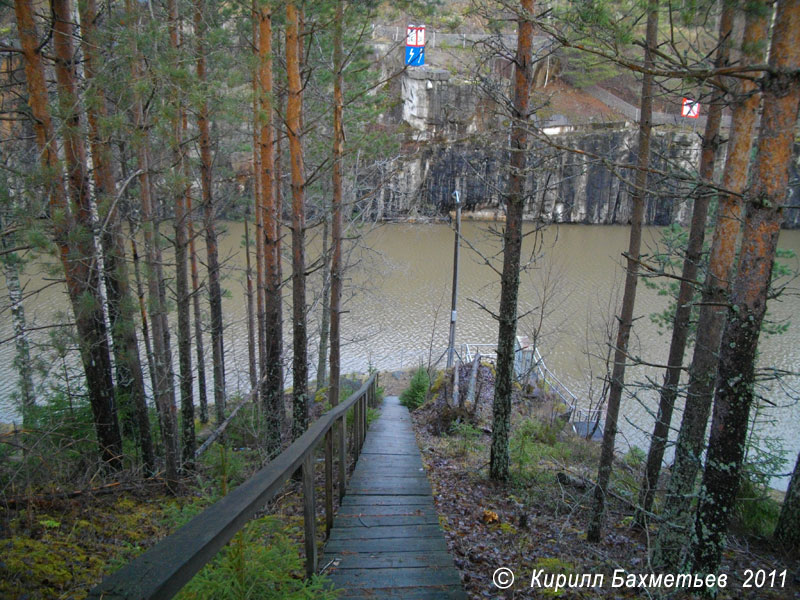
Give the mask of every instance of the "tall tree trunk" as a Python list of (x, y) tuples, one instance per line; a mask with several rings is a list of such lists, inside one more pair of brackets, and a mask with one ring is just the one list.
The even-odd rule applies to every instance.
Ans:
[(201, 288), (195, 242), (195, 233), (193, 223), (192, 195), (187, 187), (186, 204), (187, 230), (189, 238), (189, 253), (192, 287), (192, 299), (194, 318), (194, 328), (198, 387), (200, 410), (200, 421), (204, 424), (209, 422), (208, 405), (208, 398), (206, 382), (206, 370), (201, 307), (200, 302), (200, 294)]
[[(175, 210), (175, 229), (176, 295), (177, 307), (179, 380), (181, 417), (182, 460), (185, 469), (193, 468), (196, 439), (194, 421), (194, 404), (192, 359), (191, 354), (191, 327), (189, 279), (187, 253), (188, 248), (187, 215), (186, 198), (189, 192), (189, 180), (185, 179), (187, 158), (183, 146), (184, 110), (183, 104), (184, 94), (179, 81), (174, 81), (174, 100), (177, 105), (177, 111), (173, 117), (171, 137), (170, 141), (174, 172), (172, 193)], [(181, 48), (179, 38), (180, 25), (177, 0), (169, 0), (167, 4), (168, 12), (170, 43), (176, 62), (180, 62)], [(195, 12), (201, 12), (202, 6), (198, 5)]]
[(291, 166), (292, 213), (292, 285), (293, 329), (293, 409), (292, 438), (296, 439), (306, 430), (308, 422), (308, 381), (306, 297), (305, 274), (305, 217), (304, 194), (305, 179), (302, 144), (302, 84), (300, 74), (300, 55), (299, 12), (293, 1), (286, 4), (286, 56), (288, 87), (286, 122), (290, 150)]
[(532, 76), (533, 0), (522, 0), (518, 21), (518, 38), (515, 63), (515, 79), (510, 146), (510, 170), (506, 206), (506, 223), (503, 239), (503, 267), (501, 281), (501, 295), (498, 313), (499, 321), (497, 352), (497, 368), (493, 415), (493, 427), (490, 460), (490, 478), (505, 481), (509, 475), (509, 439), (514, 349), (517, 326), (517, 313), (520, 259), (522, 240), (522, 218), (525, 199), (526, 157), (528, 147), (527, 124), (530, 114), (529, 105)]
[[(741, 193), (746, 187), (753, 135), (760, 99), (755, 83), (747, 78), (731, 82), (733, 108), (727, 154), (722, 183), (723, 192), (718, 195), (717, 219), (709, 256), (709, 261), (701, 302), (685, 407), (675, 449), (675, 457), (664, 501), (663, 516), (652, 558), (653, 565), (666, 571), (674, 571), (681, 566), (689, 530), (696, 475), (700, 467), (705, 435), (714, 389), (719, 348), (727, 310), (728, 290), (734, 264), (741, 219)], [(770, 9), (767, 1), (748, 4), (741, 54), (744, 64), (758, 64), (764, 61)]]
[(283, 404), (281, 348), (282, 324), (282, 310), (280, 260), (280, 217), (275, 191), (273, 141), (273, 106), (272, 102), (273, 86), (272, 53), (272, 16), (269, 6), (262, 3), (259, 13), (259, 40), (260, 162), (261, 168), (260, 177), (261, 197), (260, 208), (263, 227), (264, 277), (264, 321), (265, 351), (261, 359), (262, 385), (261, 397), (266, 419), (266, 443), (269, 454), (274, 455), (280, 451)]
[(695, 525), (695, 538), (692, 550), (694, 571), (703, 574), (717, 572), (739, 482), (752, 400), (758, 339), (764, 314), (786, 196), (798, 110), (800, 106), (800, 80), (796, 77), (800, 64), (800, 0), (786, 0), (778, 3), (769, 60), (771, 71), (762, 82), (763, 106), (752, 184), (745, 196), (746, 213), (739, 262), (728, 315), (721, 345), (715, 397), (709, 444)]
[[(333, 128), (332, 201), (331, 234), (332, 238), (330, 286), (330, 320), (329, 401), (332, 407), (339, 404), (340, 367), (341, 363), (340, 350), (340, 325), (342, 286), (342, 237), (343, 165), (344, 152), (343, 99), (343, 72), (344, 68), (343, 37), (344, 0), (338, 0), (333, 34), (334, 48), (334, 97)], [(344, 429), (339, 429), (337, 436), (340, 444), (344, 443)]]
[[(689, 236), (676, 305), (666, 371), (660, 394), (660, 400), (640, 491), (637, 519), (644, 526), (653, 503), (669, 433), (674, 405), (677, 395), (689, 331), (689, 323), (696, 286), (695, 284), (702, 256), (709, 202), (713, 193), (713, 182), (714, 168), (717, 151), (721, 144), (719, 132), (725, 95), (718, 86), (711, 97), (702, 144), (698, 172), (699, 178), (693, 196), (694, 204)], [(717, 54), (714, 67), (721, 68), (728, 66), (730, 51), (729, 39), (731, 35), (735, 11), (733, 6), (727, 2), (722, 2), (723, 8), (720, 18)]]
[(125, 398), (130, 421), (137, 433), (137, 439), (145, 469), (152, 471), (155, 459), (146, 402), (144, 379), (135, 327), (135, 309), (131, 296), (125, 248), (120, 216), (117, 207), (116, 188), (112, 167), (113, 156), (109, 142), (102, 132), (102, 123), (107, 117), (105, 93), (102, 86), (94, 83), (97, 65), (102, 58), (97, 54), (101, 44), (97, 37), (97, 24), (98, 14), (95, 0), (86, 0), (79, 3), (84, 59), (84, 77), (92, 87), (93, 100), (87, 104), (87, 119), (89, 128), (95, 190), (99, 213), (106, 223), (99, 234), (104, 254), (104, 272), (117, 378), (118, 398)]
[(49, 174), (48, 189), (55, 241), (58, 246), (80, 341), (80, 349), (95, 426), (101, 459), (114, 468), (121, 466), (122, 444), (113, 392), (110, 356), (99, 286), (100, 282), (93, 239), (84, 150), (80, 136), (76, 89), (73, 62), (72, 32), (68, 22), (69, 6), (62, 0), (54, 0), (52, 7), (55, 22), (53, 33), (57, 81), (66, 116), (64, 127), (64, 148), (72, 207), (70, 207), (63, 181), (54, 130), (47, 102), (47, 92), (32, 7), (30, 0), (15, 0), (15, 13), (24, 60), (29, 104), (34, 120), (34, 128), (44, 170)]
[[(3, 266), (7, 289), (13, 326), (16, 355), (14, 359), (14, 367), (19, 374), (18, 385), (22, 417), (23, 428), (32, 427), (31, 416), (31, 409), (35, 406), (34, 385), (31, 371), (32, 367), (24, 306), (22, 302), (22, 290), (19, 279), (20, 267), (20, 259), (15, 251), (4, 255), (0, 261)], [(2, 236), (0, 244), (3, 249), (7, 249), (11, 247), (8, 242), (6, 236)], [(4, 224), (0, 223), (1, 230)]]
[(251, 390), (256, 390), (257, 387), (258, 377), (256, 358), (256, 331), (253, 280), (251, 264), (251, 258), (249, 228), (248, 222), (249, 216), (249, 208), (246, 212), (244, 222), (245, 244), (246, 270), (246, 298), (247, 320), (248, 344), (248, 356), (249, 374)]
[[(264, 217), (266, 210), (262, 204), (263, 197), (261, 187), (262, 174), (261, 159), (261, 142), (260, 89), (259, 77), (260, 69), (259, 60), (260, 38), (260, 17), (259, 0), (253, 0), (252, 9), (252, 31), (254, 60), (253, 79), (252, 83), (253, 93), (253, 185), (255, 225), (256, 291), (257, 344), (259, 367), (259, 380), (265, 377), (266, 373), (264, 366), (266, 358), (265, 305), (265, 244)], [(263, 390), (259, 389), (259, 397)]]
[[(592, 542), (600, 541), (606, 515), (606, 494), (612, 468), (618, 417), (623, 389), (628, 345), (632, 327), (638, 276), (644, 208), (644, 198), (647, 187), (652, 121), (653, 80), (651, 74), (643, 74), (638, 145), (637, 168), (631, 201), (633, 205), (624, 292), (619, 320), (613, 366), (597, 482), (594, 491), (593, 513), (586, 538)], [(645, 69), (653, 69), (653, 56), (657, 40), (659, 8), (658, 0), (649, 0), (644, 59)]]
[(140, 315), (142, 326), (142, 333), (148, 365), (148, 370), (150, 377), (150, 383), (154, 395), (157, 388), (155, 362), (149, 328), (149, 319), (147, 314), (146, 297), (141, 272), (138, 248), (135, 238), (135, 234), (137, 227), (131, 221), (131, 238), (132, 260), (134, 267), (134, 272)]
[(322, 299), (318, 360), (316, 378), (316, 393), (320, 392), (326, 384), (330, 318), (330, 265), (331, 259), (329, 245), (329, 220), (326, 207), (323, 211), (322, 250), (323, 267), (321, 271), (322, 275)]
[[(282, 295), (283, 285), (283, 256), (282, 252), (283, 238), (282, 230), (284, 214), (283, 191), (283, 142), (286, 136), (282, 126), (286, 105), (285, 95), (279, 92), (276, 96), (277, 105), (273, 115), (274, 123), (273, 127), (275, 144), (273, 171), (274, 199), (275, 210), (274, 255), (275, 266), (273, 275), (274, 281), (271, 286), (272, 292), (280, 301), (279, 305), (275, 307), (276, 315), (273, 319), (276, 324), (274, 339), (276, 350), (272, 353), (280, 357), (283, 362), (283, 307), (284, 303)], [(283, 395), (283, 368), (279, 371), (281, 400), (278, 414), (281, 428), (286, 427), (287, 417)]]
[[(138, 168), (140, 172), (139, 179), (147, 275), (148, 301), (152, 334), (154, 395), (158, 411), (165, 451), (166, 478), (168, 487), (173, 488), (178, 479), (179, 462), (177, 420), (174, 392), (173, 379), (164, 297), (163, 270), (158, 232), (158, 217), (151, 191), (148, 137), (142, 98), (137, 86), (144, 74), (140, 52), (135, 47), (131, 71), (134, 87), (133, 111), (137, 136), (136, 145)], [(126, 7), (130, 22), (139, 28), (140, 15), (133, 0), (127, 0)]]
[[(204, 94), (201, 94), (197, 109), (197, 124), (199, 132), (199, 138), (201, 169), (201, 182), (207, 255), (209, 301), (210, 307), (215, 409), (217, 422), (221, 424), (225, 417), (225, 374), (223, 332), (222, 291), (221, 287), (216, 225), (216, 209), (212, 193), (212, 161), (208, 103)], [(196, 0), (195, 29), (197, 39), (197, 49), (196, 70), (199, 86), (206, 86), (205, 27), (202, 12), (202, 0)]]
[[(343, 241), (342, 226), (343, 176), (345, 141), (343, 117), (344, 102), (343, 97), (343, 76), (344, 70), (343, 27), (345, 0), (337, 0), (336, 13), (333, 26), (334, 93), (333, 124), (331, 232), (330, 295), (330, 349), (328, 395), (330, 405), (335, 408), (339, 403), (340, 371), (341, 362), (340, 353), (341, 336), (340, 331), (341, 299), (342, 295), (342, 245)], [(333, 445), (341, 449), (346, 445), (345, 423), (340, 420), (336, 426), (335, 433), (328, 442), (331, 456), (335, 454)], [(344, 481), (346, 465), (340, 459), (337, 466), (339, 481)], [(343, 487), (338, 490), (340, 502), (346, 492)]]

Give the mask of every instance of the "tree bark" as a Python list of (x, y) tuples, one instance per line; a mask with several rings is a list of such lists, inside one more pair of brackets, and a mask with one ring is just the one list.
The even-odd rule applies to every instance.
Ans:
[(292, 438), (296, 439), (306, 430), (308, 423), (308, 374), (305, 263), (305, 217), (304, 194), (305, 180), (302, 144), (302, 84), (300, 76), (300, 16), (294, 1), (286, 4), (286, 56), (288, 87), (286, 122), (290, 150), (291, 166), (292, 213), (292, 287), (293, 341), (293, 409)]
[[(340, 372), (341, 364), (340, 346), (341, 342), (340, 325), (342, 286), (342, 246), (343, 242), (342, 225), (344, 143), (345, 139), (343, 117), (343, 76), (345, 65), (344, 61), (343, 42), (344, 0), (338, 0), (333, 26), (334, 93), (333, 120), (331, 235), (330, 290), (330, 318), (329, 322), (330, 342), (328, 397), (330, 405), (335, 408), (339, 403)], [(343, 449), (346, 444), (345, 425), (343, 420), (338, 420), (332, 441), (336, 448)], [(345, 461), (339, 460), (337, 467), (339, 483), (345, 481)], [(341, 485), (338, 493), (340, 502), (346, 492)], [(342, 457), (343, 451), (339, 450), (338, 456)], [(334, 447), (329, 450), (334, 454)]]
[[(30, 351), (24, 307), (22, 300), (22, 290), (19, 279), (20, 267), (20, 261), (17, 253), (13, 252), (4, 256), (1, 261), (3, 266), (13, 325), (16, 355), (14, 359), (14, 367), (19, 375), (18, 382), (23, 428), (33, 427), (30, 411), (35, 405), (35, 400)], [(4, 249), (9, 247), (5, 235), (0, 240), (0, 244)]]
[[(684, 260), (672, 329), (672, 335), (663, 385), (661, 389), (658, 411), (652, 435), (639, 496), (639, 508), (637, 512), (637, 521), (644, 526), (653, 503), (669, 433), (674, 405), (677, 395), (689, 331), (689, 324), (696, 287), (694, 283), (697, 277), (702, 256), (709, 202), (714, 192), (712, 187), (716, 154), (721, 144), (719, 132), (725, 95), (718, 86), (711, 96), (702, 144), (698, 172), (699, 178), (693, 196), (694, 204), (687, 248)], [(720, 18), (717, 54), (715, 60), (715, 68), (728, 67), (730, 51), (729, 39), (731, 35), (735, 11), (731, 4), (722, 2), (723, 9)]]
[(322, 254), (323, 266), (321, 270), (322, 276), (322, 286), (321, 317), (319, 335), (319, 347), (316, 380), (316, 392), (319, 393), (324, 387), (326, 383), (330, 320), (330, 265), (329, 218), (327, 212), (327, 208), (323, 207)]
[(189, 256), (192, 287), (192, 296), (196, 361), (200, 413), (199, 417), (201, 423), (205, 424), (209, 422), (208, 405), (208, 398), (206, 382), (206, 373), (205, 354), (203, 338), (203, 332), (202, 315), (200, 303), (200, 294), (201, 288), (195, 242), (196, 235), (193, 224), (192, 194), (187, 189), (186, 204), (187, 232), (189, 239)]
[(69, 202), (63, 180), (53, 125), (48, 105), (44, 69), (39, 52), (39, 43), (30, 0), (15, 0), (15, 13), (24, 62), (29, 104), (34, 120), (34, 129), (43, 167), (48, 176), (47, 184), (55, 241), (59, 249), (80, 342), (80, 349), (95, 426), (101, 459), (115, 469), (121, 466), (122, 444), (113, 392), (111, 363), (99, 287), (100, 281), (92, 234), (84, 149), (80, 136), (75, 79), (73, 64), (72, 32), (68, 22), (69, 6), (62, 0), (55, 0), (52, 5), (55, 23), (53, 33), (57, 80), (67, 117), (64, 126), (64, 148), (72, 207)]
[[(333, 132), (334, 138), (332, 172), (332, 205), (331, 228), (332, 246), (331, 250), (330, 301), (330, 348), (329, 371), (329, 390), (328, 395), (331, 406), (337, 406), (339, 402), (340, 368), (341, 359), (340, 352), (340, 325), (342, 286), (342, 237), (343, 167), (344, 143), (343, 108), (343, 72), (344, 68), (343, 47), (343, 36), (344, 0), (339, 0), (333, 26), (334, 56), (334, 93)], [(337, 436), (342, 444), (344, 431), (340, 430)]]
[[(211, 323), (212, 358), (213, 364), (215, 410), (217, 423), (221, 424), (225, 418), (225, 373), (223, 332), (222, 291), (221, 287), (216, 224), (216, 210), (212, 189), (212, 160), (208, 102), (204, 94), (201, 94), (196, 108), (199, 137), (202, 197), (206, 243), (208, 274), (208, 287)], [(196, 72), (199, 84), (206, 86), (205, 27), (202, 14), (202, 0), (196, 0), (195, 30), (198, 37), (197, 42)]]
[(265, 209), (262, 205), (261, 175), (261, 150), (260, 85), (259, 81), (260, 17), (259, 0), (253, 0), (252, 11), (252, 28), (254, 63), (252, 87), (253, 85), (253, 183), (255, 227), (256, 287), (257, 344), (259, 367), (259, 380), (265, 376), (266, 372), (264, 365), (266, 358), (265, 311), (265, 246), (264, 219)]
[[(175, 208), (175, 249), (176, 277), (175, 282), (177, 307), (179, 380), (181, 415), (182, 459), (184, 468), (189, 469), (193, 468), (196, 443), (194, 420), (194, 405), (192, 360), (191, 353), (191, 315), (188, 266), (187, 197), (189, 193), (189, 180), (185, 179), (187, 168), (187, 159), (183, 145), (184, 111), (184, 94), (179, 81), (173, 81), (174, 94), (173, 99), (178, 107), (172, 123), (171, 149), (174, 173), (172, 195)], [(169, 0), (167, 4), (170, 42), (171, 49), (176, 61), (180, 61), (181, 47), (179, 37), (180, 26), (177, 0)], [(202, 19), (202, 4), (197, 0), (195, 20)], [(194, 34), (199, 35), (196, 26)]]
[[(727, 154), (722, 183), (723, 192), (718, 195), (717, 219), (710, 252), (699, 315), (693, 356), (689, 371), (687, 398), (675, 448), (675, 457), (664, 501), (663, 516), (652, 558), (653, 565), (666, 571), (674, 571), (682, 565), (689, 530), (696, 477), (699, 470), (714, 389), (720, 342), (727, 312), (728, 289), (734, 263), (741, 220), (741, 193), (746, 187), (754, 128), (761, 97), (754, 82), (747, 78), (731, 83), (733, 108)], [(747, 14), (741, 51), (743, 62), (757, 64), (764, 60), (770, 10), (769, 4), (762, 0), (758, 4), (750, 3)]]
[(104, 257), (104, 273), (117, 379), (117, 398), (125, 398), (123, 405), (130, 414), (127, 419), (135, 431), (144, 466), (148, 472), (153, 470), (155, 458), (146, 401), (144, 379), (135, 327), (135, 309), (131, 296), (126, 255), (112, 167), (113, 155), (108, 141), (102, 131), (102, 122), (107, 118), (106, 99), (102, 85), (95, 82), (96, 69), (101, 58), (97, 52), (101, 45), (97, 35), (97, 9), (95, 0), (86, 0), (78, 3), (81, 25), (85, 80), (91, 87), (93, 98), (87, 105), (87, 120), (89, 128), (95, 190), (99, 215), (104, 221), (100, 236)]
[(506, 203), (506, 223), (503, 239), (503, 267), (501, 279), (501, 295), (498, 314), (499, 320), (496, 379), (493, 414), (493, 424), (490, 460), (490, 478), (506, 482), (509, 476), (509, 439), (514, 348), (516, 334), (520, 260), (522, 240), (522, 220), (525, 197), (526, 157), (528, 147), (527, 126), (530, 115), (529, 104), (532, 79), (533, 0), (522, 0), (518, 20), (518, 37), (514, 72), (515, 78), (510, 145), (510, 170)]
[[(653, 77), (648, 73), (643, 74), (638, 144), (637, 167), (633, 192), (631, 198), (632, 205), (631, 228), (627, 258), (627, 270), (618, 327), (613, 366), (597, 482), (594, 491), (593, 512), (587, 535), (589, 542), (600, 542), (606, 516), (606, 494), (612, 470), (619, 411), (624, 384), (627, 349), (632, 327), (637, 284), (644, 210), (644, 198), (647, 186), (652, 120)], [(659, 8), (658, 0), (649, 0), (648, 6), (644, 61), (645, 70), (653, 67), (653, 55), (657, 40)]]
[(266, 444), (269, 455), (275, 455), (280, 451), (283, 404), (283, 380), (281, 356), (282, 340), (282, 310), (280, 260), (280, 216), (277, 201), (274, 177), (273, 124), (272, 16), (270, 7), (263, 2), (259, 11), (259, 82), (260, 116), (258, 124), (260, 131), (260, 179), (261, 195), (260, 210), (263, 227), (264, 291), (264, 339), (265, 351), (261, 358), (262, 385), (261, 398), (266, 420)]
[(245, 246), (246, 270), (246, 299), (247, 321), (248, 345), (248, 357), (249, 375), (251, 390), (257, 389), (258, 378), (256, 356), (256, 331), (253, 280), (251, 264), (251, 258), (249, 228), (248, 222), (249, 216), (249, 208), (245, 214), (244, 224)]
[(142, 327), (142, 333), (148, 365), (148, 370), (150, 377), (150, 382), (154, 395), (157, 388), (155, 363), (149, 328), (146, 304), (146, 296), (142, 279), (140, 265), (140, 259), (137, 244), (135, 240), (136, 228), (134, 223), (130, 221), (131, 237), (132, 260), (134, 268), (134, 276), (136, 285), (138, 302)]
[(796, 121), (800, 104), (800, 82), (796, 75), (800, 65), (800, 0), (786, 0), (778, 3), (769, 60), (770, 71), (762, 81), (763, 107), (751, 188), (745, 195), (746, 212), (739, 263), (721, 346), (709, 445), (694, 530), (695, 537), (692, 549), (694, 573), (717, 573), (739, 483), (753, 392), (757, 346), (766, 304), (787, 189)]

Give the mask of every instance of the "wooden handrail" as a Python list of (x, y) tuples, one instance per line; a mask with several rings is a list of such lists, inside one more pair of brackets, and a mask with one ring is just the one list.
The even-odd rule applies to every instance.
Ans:
[[(367, 406), (374, 406), (378, 374), (373, 374), (352, 396), (317, 419), (308, 430), (277, 457), (239, 486), (172, 534), (107, 578), (89, 592), (89, 598), (109, 600), (114, 599), (139, 600), (172, 598), (249, 521), (281, 489), (288, 478), (302, 465), (303, 478), (307, 573), (311, 576), (316, 570), (315, 507), (313, 476), (313, 453), (337, 420), (344, 431), (346, 412), (354, 407), (353, 449), (356, 460), (362, 446), (366, 429)], [(340, 478), (340, 494), (346, 483)], [(326, 502), (326, 510), (332, 510), (332, 503)], [(340, 462), (345, 453), (340, 451)], [(340, 477), (345, 471), (340, 469)]]

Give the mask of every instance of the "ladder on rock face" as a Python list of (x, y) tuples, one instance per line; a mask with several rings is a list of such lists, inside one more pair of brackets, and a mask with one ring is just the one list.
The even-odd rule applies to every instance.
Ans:
[[(578, 398), (558, 378), (546, 365), (538, 347), (534, 346), (526, 336), (517, 336), (515, 342), (515, 358), (514, 371), (518, 382), (545, 387), (548, 393), (555, 394), (567, 408), (568, 421), (577, 435), (595, 440), (601, 439), (604, 426), (605, 410), (597, 408), (591, 409), (578, 408)], [(496, 344), (478, 344), (472, 343), (462, 345), (462, 355), (465, 363), (471, 363), (476, 353), (492, 361), (496, 360)]]

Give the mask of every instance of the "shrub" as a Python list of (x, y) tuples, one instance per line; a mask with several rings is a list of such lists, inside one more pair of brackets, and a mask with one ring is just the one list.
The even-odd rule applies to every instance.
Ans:
[(429, 387), (430, 381), (427, 371), (420, 366), (412, 378), (408, 388), (400, 395), (400, 403), (405, 406), (410, 410), (414, 410), (420, 406), (425, 402)]
[(213, 598), (217, 600), (244, 600), (248, 599), (269, 600), (303, 600), (308, 599), (333, 600), (338, 595), (324, 576), (315, 576), (310, 580), (305, 580), (303, 564), (296, 543), (291, 540), (281, 522), (274, 517), (268, 516), (250, 522), (216, 557), (183, 588), (177, 597), (182, 600)]
[(534, 418), (523, 420), (514, 430), (510, 440), (510, 457), (512, 462), (516, 464), (518, 477), (531, 476), (531, 467), (535, 467), (542, 461), (564, 462), (571, 456), (571, 447), (567, 444), (557, 440), (559, 429), (558, 424), (550, 425)]
[(482, 432), (469, 422), (458, 421), (451, 424), (450, 429), (450, 434), (454, 437), (459, 438), (457, 446), (457, 451), (458, 455), (463, 456), (480, 448), (479, 440)]

